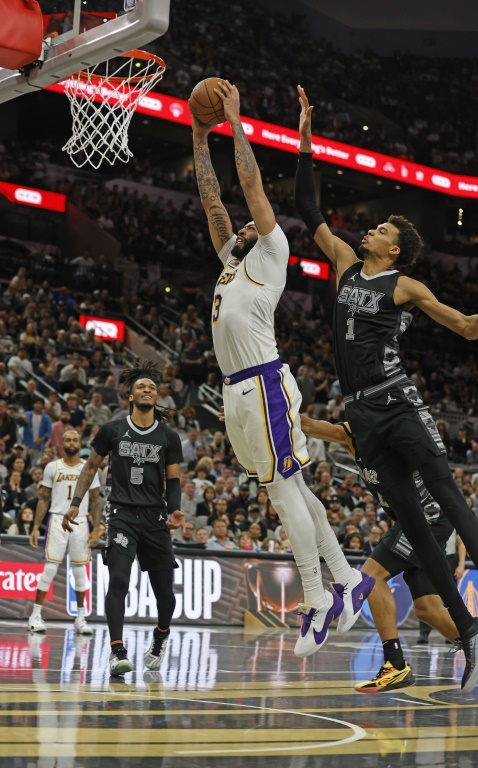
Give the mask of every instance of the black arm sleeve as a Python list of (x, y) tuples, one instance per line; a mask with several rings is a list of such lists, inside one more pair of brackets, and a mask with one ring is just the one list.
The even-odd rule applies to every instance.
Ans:
[(179, 478), (173, 478), (169, 479), (166, 479), (166, 498), (167, 510), (168, 514), (180, 509), (181, 497), (181, 489), (180, 482)]
[(300, 152), (297, 166), (295, 192), (295, 202), (296, 208), (313, 237), (317, 229), (320, 224), (325, 223), (325, 220), (320, 211), (316, 201), (316, 193), (311, 153)]

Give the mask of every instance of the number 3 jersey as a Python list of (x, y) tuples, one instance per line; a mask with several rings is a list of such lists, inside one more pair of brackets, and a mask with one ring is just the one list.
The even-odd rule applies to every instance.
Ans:
[(398, 270), (385, 271), (371, 277), (366, 276), (362, 271), (363, 262), (356, 262), (343, 273), (338, 286), (334, 317), (334, 347), (337, 372), (343, 395), (347, 395), (382, 382), (401, 373), (405, 374), (399, 355), (399, 339), (409, 326), (413, 318), (411, 313), (395, 305), (393, 296), (397, 281), (401, 274)]
[[(52, 490), (51, 499), (50, 513), (54, 514), (63, 515), (68, 511), (72, 501), (77, 481), (82, 469), (86, 462), (82, 459), (73, 466), (66, 465), (62, 458), (47, 464), (44, 471), (44, 474), (41, 485)], [(89, 493), (87, 492), (84, 497), (79, 508), (79, 516), (84, 517), (88, 514), (89, 498)], [(89, 489), (97, 489), (100, 485), (97, 473)]]
[(165, 509), (166, 503), (164, 498), (166, 466), (183, 462), (182, 448), (179, 436), (169, 427), (155, 420), (151, 427), (143, 429), (135, 425), (130, 416), (128, 418), (106, 423), (100, 429), (91, 444), (95, 451), (102, 456), (110, 455), (111, 489), (108, 500), (111, 505)]

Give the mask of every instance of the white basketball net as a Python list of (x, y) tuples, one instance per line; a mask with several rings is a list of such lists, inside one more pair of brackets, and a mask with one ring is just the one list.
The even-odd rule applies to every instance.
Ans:
[[(133, 155), (128, 146), (128, 130), (133, 115), (138, 105), (145, 96), (162, 77), (165, 70), (164, 63), (153, 58), (142, 60), (129, 56), (121, 59), (119, 67), (116, 59), (89, 68), (72, 76), (64, 81), (65, 92), (69, 99), (72, 117), (72, 136), (62, 149), (68, 153), (73, 163), (80, 168), (88, 163), (97, 170), (105, 159), (112, 166), (117, 159), (126, 163)], [(101, 66), (101, 77), (96, 73)], [(131, 83), (133, 77), (135, 82)]]

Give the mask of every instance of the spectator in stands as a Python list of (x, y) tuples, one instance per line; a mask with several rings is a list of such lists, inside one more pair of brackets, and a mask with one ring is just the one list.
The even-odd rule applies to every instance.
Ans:
[(15, 518), (21, 507), (27, 500), (27, 498), (24, 490), (22, 490), (20, 485), (21, 479), (21, 473), (17, 471), (12, 471), (7, 478), (6, 482), (2, 486), (1, 490), (3, 495), (4, 505), (4, 513), (13, 518)]
[(300, 374), (297, 379), (297, 385), (302, 395), (302, 400), (301, 411), (306, 409), (309, 405), (314, 403), (315, 397), (315, 382), (307, 365), (303, 365), (301, 368)]
[(99, 392), (94, 392), (91, 397), (91, 401), (86, 405), (85, 412), (87, 424), (99, 426), (109, 421), (111, 414), (107, 405), (103, 404), (102, 397)]
[(365, 505), (365, 513), (359, 525), (360, 532), (361, 532), (364, 538), (367, 538), (370, 534), (372, 527), (378, 523), (377, 516), (375, 505), (373, 503)]
[(247, 551), (252, 551), (253, 547), (252, 540), (248, 532), (243, 532), (238, 536), (237, 543), (240, 550)]
[(183, 486), (181, 498), (180, 508), (187, 518), (194, 518), (196, 515), (197, 504), (196, 497), (196, 487), (193, 481), (189, 480)]
[(8, 529), (7, 532), (10, 535), (16, 535), (29, 536), (33, 528), (34, 514), (34, 510), (26, 504), (17, 513), (15, 521)]
[(196, 418), (196, 411), (193, 407), (188, 405), (184, 407), (179, 411), (178, 420), (178, 428), (184, 430), (188, 430), (188, 438), (191, 431), (195, 431), (196, 433), (200, 431), (200, 426), (199, 422)]
[(31, 484), (24, 488), (27, 499), (27, 502), (35, 504), (38, 498), (38, 490), (41, 484), (43, 477), (43, 469), (39, 466), (35, 466), (31, 472)]
[(176, 410), (176, 405), (174, 399), (172, 398), (170, 388), (168, 384), (164, 383), (160, 383), (158, 389), (157, 406), (168, 409)]
[(92, 391), (92, 393), (99, 393), (102, 398), (102, 402), (109, 407), (119, 405), (119, 397), (115, 377), (114, 375), (108, 375), (105, 380), (104, 384), (96, 386)]
[(23, 440), (26, 447), (30, 449), (33, 453), (38, 454), (42, 451), (51, 435), (52, 429), (52, 422), (49, 416), (44, 413), (44, 400), (40, 397), (35, 397), (33, 404), (33, 409), (24, 413), (20, 418), (25, 422), (24, 427)]
[(212, 533), (206, 544), (206, 548), (209, 550), (218, 550), (220, 551), (234, 548), (234, 542), (228, 535), (228, 531), (227, 524), (221, 519), (215, 519), (212, 528)]
[(467, 428), (463, 426), (458, 429), (457, 434), (452, 444), (452, 457), (455, 462), (462, 463), (466, 463), (467, 458), (467, 454), (472, 448), (472, 444), (467, 435)]
[(185, 520), (182, 525), (180, 529), (174, 533), (173, 539), (174, 543), (179, 544), (188, 544), (193, 542), (195, 537), (195, 527), (192, 521)]
[[(197, 517), (202, 516), (207, 516), (208, 518), (212, 515), (215, 515), (216, 510), (216, 506), (214, 502), (216, 494), (215, 486), (209, 485), (204, 488), (203, 495), (203, 500), (197, 504), (196, 511)], [(227, 504), (226, 507), (227, 510)]]
[(203, 445), (202, 441), (199, 439), (198, 432), (196, 428), (190, 428), (188, 431), (188, 435), (186, 439), (181, 442), (183, 453), (184, 461), (189, 463), (193, 462), (193, 466), (196, 464), (197, 458), (196, 452), (199, 445)]
[(212, 525), (215, 519), (222, 519), (226, 515), (228, 515), (228, 504), (226, 498), (217, 498), (214, 511), (209, 515), (207, 522), (208, 525)]
[(345, 551), (349, 550), (354, 552), (356, 555), (363, 554), (364, 541), (362, 536), (358, 531), (353, 531), (345, 537), (342, 547)]
[(17, 436), (17, 429), (15, 421), (7, 412), (7, 405), (4, 400), (0, 400), (0, 439), (4, 441), (7, 449), (15, 444)]
[(42, 379), (37, 385), (38, 392), (44, 396), (48, 396), (51, 390), (51, 388), (57, 392), (60, 392), (60, 380), (56, 376), (56, 366), (48, 366), (45, 370), (45, 374)]
[(69, 410), (65, 405), (62, 409), (59, 421), (53, 424), (51, 436), (48, 442), (48, 445), (54, 447), (58, 456), (61, 457), (64, 455), (63, 446), (63, 436), (66, 431), (72, 428), (71, 425), (71, 418)]
[[(70, 414), (70, 419), (71, 427), (78, 430), (81, 435), (86, 425), (86, 415), (84, 410), (79, 405), (78, 395), (73, 392), (66, 395), (67, 404)], [(128, 408), (128, 415), (129, 413), (129, 406)]]
[(20, 443), (15, 443), (12, 448), (11, 453), (5, 457), (5, 465), (8, 471), (12, 471), (14, 463), (17, 458), (20, 458), (24, 460), (26, 469), (31, 465), (30, 457), (24, 445)]
[(266, 534), (264, 534), (260, 524), (258, 523), (253, 523), (248, 529), (247, 531), (251, 539), (253, 550), (260, 551), (261, 549), (261, 544), (263, 539), (266, 538)]
[(31, 362), (28, 358), (27, 350), (24, 346), (20, 345), (18, 349), (17, 355), (12, 355), (8, 361), (8, 371), (19, 380), (26, 380), (33, 374), (33, 366)]
[(281, 522), (277, 512), (274, 507), (270, 505), (262, 519), (266, 526), (267, 530), (267, 536), (270, 537), (275, 535), (275, 531), (281, 524)]
[(373, 550), (378, 544), (382, 538), (383, 532), (378, 524), (372, 526), (369, 534), (367, 539), (364, 544), (363, 550), (363, 554), (365, 557), (369, 557)]
[(45, 413), (51, 418), (52, 422), (56, 422), (60, 418), (62, 409), (62, 405), (60, 404), (59, 397), (57, 392), (50, 391), (47, 396), (45, 404)]
[(34, 379), (29, 379), (26, 383), (26, 387), (24, 391), (22, 390), (16, 395), (15, 400), (18, 405), (25, 411), (29, 411), (33, 409), (33, 402), (38, 396), (36, 393), (36, 383)]
[(208, 531), (205, 527), (201, 527), (196, 530), (195, 535), (195, 541), (200, 543), (206, 545), (208, 540), (209, 540), (209, 535)]
[[(82, 386), (87, 386), (87, 378), (86, 373), (82, 365), (82, 357), (78, 354), (73, 354), (71, 362), (63, 367), (60, 372), (60, 384), (71, 383), (69, 391), (73, 391), (77, 382)], [(77, 375), (72, 376), (73, 371), (76, 371)], [(62, 390), (63, 393), (69, 390), (65, 390)]]
[(26, 464), (24, 458), (18, 457), (13, 461), (12, 472), (20, 472), (20, 486), (22, 490), (26, 489), (31, 483), (32, 478), (30, 474), (26, 468)]
[(346, 501), (345, 504), (352, 513), (356, 506), (362, 506), (363, 502), (362, 498), (363, 496), (363, 489), (360, 483), (356, 482), (353, 483), (351, 495), (349, 497)]

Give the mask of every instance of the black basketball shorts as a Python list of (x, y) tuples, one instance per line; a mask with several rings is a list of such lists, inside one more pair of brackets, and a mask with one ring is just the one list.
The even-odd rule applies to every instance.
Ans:
[(119, 507), (112, 503), (107, 505), (106, 518), (106, 540), (103, 561), (107, 564), (108, 550), (112, 547), (117, 547), (133, 560), (137, 555), (141, 571), (168, 570), (177, 567), (174, 556), (170, 532), (161, 516), (161, 510), (150, 508)]
[(434, 421), (420, 394), (412, 380), (405, 378), (387, 388), (382, 388), (373, 395), (355, 394), (352, 400), (346, 404), (345, 414), (355, 438), (364, 469), (365, 479), (374, 486), (378, 492), (395, 486), (429, 460), (431, 456), (446, 455), (446, 450)]
[[(380, 542), (373, 550), (370, 557), (385, 569), (393, 577), (403, 572), (404, 579), (408, 586), (414, 600), (429, 594), (438, 594), (432, 582), (422, 567), (418, 558), (404, 534), (399, 523), (396, 523), (390, 530), (385, 533)], [(446, 543), (453, 530), (451, 523), (445, 518), (441, 518), (431, 526), (434, 537), (445, 552)]]

